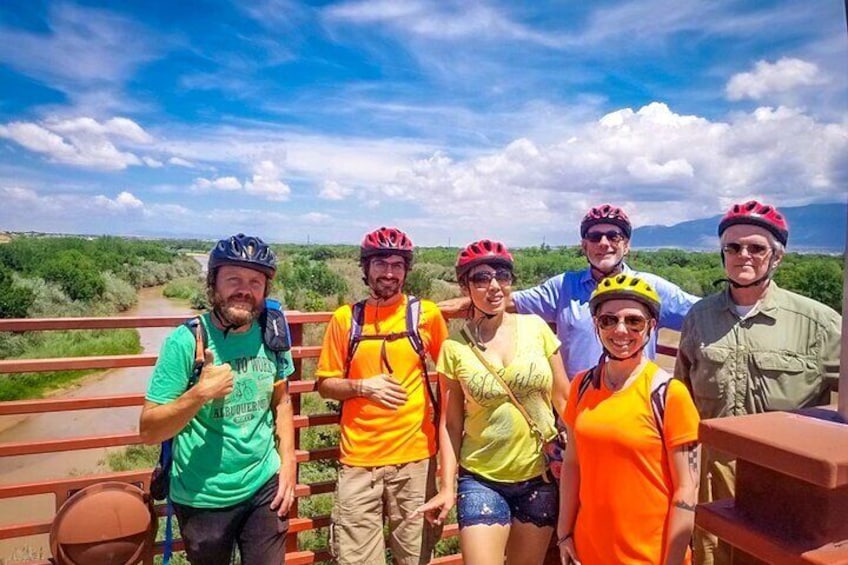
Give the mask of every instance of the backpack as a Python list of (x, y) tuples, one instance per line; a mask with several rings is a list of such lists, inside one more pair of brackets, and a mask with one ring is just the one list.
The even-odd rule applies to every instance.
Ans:
[[(673, 377), (665, 371), (657, 369), (652, 377), (650, 388), (650, 402), (655, 421), (660, 438), (663, 439), (665, 408), (666, 410), (667, 392), (669, 383)], [(601, 371), (600, 365), (597, 365), (591, 369), (578, 376), (581, 380), (578, 386), (577, 399), (578, 404), (583, 397), (590, 386), (600, 387)]]
[[(429, 375), (426, 360), (426, 349), (420, 334), (419, 327), (422, 309), (421, 300), (411, 295), (407, 296), (406, 314), (406, 330), (402, 332), (395, 332), (388, 334), (375, 334), (363, 335), (366, 300), (355, 303), (352, 307), (351, 329), (349, 333), (348, 350), (343, 377), (348, 378), (352, 361), (360, 343), (365, 340), (380, 340), (388, 342), (406, 338), (418, 356), (421, 364), (425, 386), (434, 409), (435, 422), (438, 422), (440, 409), (438, 401), (430, 385)], [(385, 347), (381, 351), (381, 362), (391, 374), (392, 370), (385, 352)]]
[[(265, 307), (258, 320), (264, 346), (275, 353), (279, 374), (288, 367), (289, 361), (284, 354), (291, 349), (290, 332), (281, 303), (275, 299), (265, 298)], [(151, 498), (155, 500), (165, 500), (167, 505), (163, 565), (168, 565), (170, 561), (172, 540), (172, 505), (170, 497), (170, 477), (172, 462), (172, 449), (173, 437), (161, 442), (160, 455), (151, 477), (150, 486)], [(199, 316), (183, 322), (195, 337), (195, 356), (191, 374), (187, 384), (186, 391), (197, 383), (204, 366), (204, 354), (208, 340), (207, 332)]]

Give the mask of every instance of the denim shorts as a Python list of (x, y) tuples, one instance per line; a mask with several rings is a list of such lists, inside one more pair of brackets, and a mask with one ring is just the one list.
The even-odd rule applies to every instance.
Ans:
[(459, 476), (457, 495), (457, 515), (460, 528), (478, 525), (510, 525), (514, 519), (524, 523), (531, 523), (539, 527), (555, 527), (557, 521), (559, 488), (555, 481), (546, 482), (541, 476), (529, 480), (512, 483), (494, 482), (461, 468)]

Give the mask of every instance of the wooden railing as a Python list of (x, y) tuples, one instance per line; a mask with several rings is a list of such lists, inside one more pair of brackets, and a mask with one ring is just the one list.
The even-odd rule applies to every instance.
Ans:
[[(330, 313), (287, 312), (287, 316), (291, 329), (295, 370), (290, 387), (295, 414), (296, 459), (298, 463), (339, 458), (338, 447), (301, 450), (301, 431), (309, 427), (337, 424), (339, 419), (336, 413), (301, 415), (301, 395), (315, 391), (315, 382), (303, 378), (303, 360), (317, 357), (321, 347), (303, 345), (304, 325), (323, 323), (329, 321)], [(0, 320), (0, 332), (169, 327), (177, 326), (185, 320), (185, 316), (162, 316), (158, 317), (67, 318), (47, 319), (14, 319)], [(107, 480), (116, 480), (134, 483), (148, 489), (151, 469), (137, 471), (106, 473), (0, 486), (0, 499), (45, 495), (54, 496), (54, 514), (71, 494), (88, 485)], [(150, 354), (69, 358), (0, 360), (0, 374), (87, 369), (103, 369), (154, 366), (157, 356)], [(0, 416), (9, 416), (94, 409), (143, 406), (144, 393), (135, 393), (81, 398), (55, 398), (0, 402)], [(309, 564), (332, 559), (326, 548), (313, 551), (299, 550), (297, 533), (329, 526), (329, 516), (300, 517), (298, 499), (314, 495), (333, 492), (335, 484), (332, 480), (310, 484), (298, 484), (295, 491), (296, 499), (290, 511), (286, 563), (297, 565)], [(87, 449), (127, 446), (141, 443), (138, 433), (118, 433), (102, 435), (20, 442), (0, 443), (0, 457), (55, 453)], [(0, 526), (0, 540), (50, 533), (52, 520), (36, 520), (27, 515), (24, 504), (17, 523)], [(444, 565), (463, 563), (459, 554), (435, 558), (431, 563)], [(459, 533), (455, 524), (445, 528), (443, 538), (455, 536)], [(153, 547), (153, 554), (162, 554), (162, 541)], [(181, 540), (175, 540), (174, 549), (182, 549)], [(165, 513), (161, 504), (156, 510), (160, 516)], [(153, 562), (151, 554), (145, 562)]]

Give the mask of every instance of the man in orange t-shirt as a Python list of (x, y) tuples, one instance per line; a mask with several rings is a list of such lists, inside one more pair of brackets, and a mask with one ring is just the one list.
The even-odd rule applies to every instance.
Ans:
[[(358, 320), (354, 320), (356, 306), (347, 305), (337, 309), (327, 327), (316, 373), (319, 393), (323, 397), (341, 401), (341, 456), (331, 528), (331, 549), (339, 564), (374, 565), (385, 563), (384, 521), (388, 521), (390, 546), (395, 563), (402, 565), (421, 565), (429, 562), (437, 536), (422, 516), (412, 517), (416, 509), (435, 494), (435, 456), (437, 449), (434, 400), (436, 396), (425, 379), (425, 353), (435, 360), (447, 335), (446, 325), (434, 302), (422, 301), (416, 305), (401, 291), (412, 261), (413, 245), (405, 233), (393, 228), (381, 228), (366, 235), (360, 248), (360, 263), (370, 292)], [(352, 327), (361, 327), (360, 339), (351, 340)], [(418, 328), (408, 327), (408, 320), (418, 319)], [(413, 345), (420, 335), (420, 350)], [(416, 316), (411, 315), (412, 308), (420, 308)]]

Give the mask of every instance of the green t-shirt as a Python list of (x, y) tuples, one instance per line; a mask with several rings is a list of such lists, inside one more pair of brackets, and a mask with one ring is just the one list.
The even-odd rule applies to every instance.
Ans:
[[(207, 312), (201, 318), (209, 336), (207, 346), (214, 354), (216, 365), (230, 363), (234, 374), (234, 390), (226, 398), (209, 401), (173, 440), (173, 461), (170, 492), (173, 502), (200, 508), (219, 508), (231, 506), (249, 498), (279, 470), (280, 460), (275, 446), (273, 414), (270, 405), (275, 381), (286, 379), (294, 370), (290, 352), (285, 353), (283, 362), (278, 365), (276, 355), (262, 344), (260, 329), (256, 321), (247, 332), (224, 334), (211, 323)], [(146, 400), (164, 405), (185, 393), (194, 362), (196, 342), (195, 337), (187, 327), (181, 326), (169, 335), (163, 346), (148, 387)]]
[[(466, 344), (447, 339), (443, 344), (436, 369), (448, 378), (460, 381), (465, 397), (464, 428), (459, 463), (464, 468), (487, 479), (503, 482), (517, 482), (540, 476), (545, 468), (539, 439), (502, 387)], [(535, 315), (516, 315), (516, 355), (510, 365), (502, 367), (495, 361), (489, 360), (546, 437), (551, 439), (556, 432), (551, 400), (553, 379), (549, 358), (559, 350), (560, 342), (542, 319)]]

